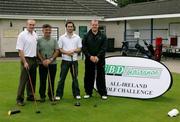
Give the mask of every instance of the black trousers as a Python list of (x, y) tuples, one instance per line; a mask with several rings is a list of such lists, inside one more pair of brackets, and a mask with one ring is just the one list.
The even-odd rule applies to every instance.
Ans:
[(105, 72), (104, 65), (105, 67), (105, 62), (104, 58), (103, 60), (98, 60), (100, 61), (96, 64), (92, 62), (87, 58), (85, 60), (85, 71), (84, 82), (84, 86), (86, 94), (91, 95), (92, 95), (94, 86), (95, 79), (96, 81), (96, 85), (98, 92), (101, 96), (106, 95), (107, 95), (107, 93), (105, 81)]
[(62, 98), (63, 96), (65, 81), (69, 68), (71, 73), (72, 79), (72, 89), (73, 95), (74, 97), (78, 95), (80, 95), (80, 91), (78, 81), (78, 61), (68, 61), (62, 60), (61, 66), (60, 81), (59, 80), (56, 92), (56, 96), (58, 96)]
[(18, 88), (17, 96), (16, 100), (19, 101), (24, 101), (24, 94), (25, 88), (26, 86), (27, 97), (32, 99), (34, 98), (32, 90), (33, 87), (33, 89), (35, 93), (36, 79), (36, 74), (37, 64), (35, 56), (34, 58), (27, 57), (25, 58), (27, 62), (29, 65), (29, 72), (31, 79), (32, 83), (32, 89), (31, 87), (30, 81), (29, 78), (27, 71), (24, 67), (24, 65), (21, 61), (21, 71), (19, 83)]
[[(54, 84), (57, 68), (57, 64), (51, 64), (47, 67), (46, 67), (41, 64), (39, 66), (39, 70), (40, 82), (39, 93), (41, 98), (45, 98), (46, 96), (46, 92), (45, 94), (46, 90), (46, 85), (47, 81), (46, 83), (47, 79), (48, 79), (48, 96), (51, 100), (54, 95)], [(48, 74), (48, 69), (49, 71), (49, 77)]]

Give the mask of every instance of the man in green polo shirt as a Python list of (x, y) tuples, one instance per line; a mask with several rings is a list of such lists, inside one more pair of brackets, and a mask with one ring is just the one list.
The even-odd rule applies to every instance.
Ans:
[(48, 96), (51, 101), (54, 100), (54, 82), (57, 69), (56, 58), (58, 56), (59, 52), (59, 47), (56, 39), (52, 38), (51, 35), (51, 25), (47, 24), (45, 24), (42, 26), (43, 30), (42, 30), (44, 35), (43, 37), (38, 39), (37, 48), (38, 53), (38, 57), (40, 61), (39, 63), (39, 67), (40, 85), (39, 89), (40, 99), (41, 97), (40, 101), (43, 102), (45, 101), (46, 93), (45, 95), (46, 89), (46, 81), (48, 77)]

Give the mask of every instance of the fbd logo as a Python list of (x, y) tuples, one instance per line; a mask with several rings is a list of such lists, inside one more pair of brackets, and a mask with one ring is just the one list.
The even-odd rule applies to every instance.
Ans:
[(119, 65), (105, 65), (105, 71), (106, 75), (113, 75), (122, 76), (122, 75), (125, 70), (125, 66)]

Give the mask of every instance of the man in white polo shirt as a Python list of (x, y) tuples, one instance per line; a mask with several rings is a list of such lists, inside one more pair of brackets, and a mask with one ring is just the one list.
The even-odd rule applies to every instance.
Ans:
[(81, 50), (82, 45), (81, 40), (81, 38), (77, 35), (73, 33), (75, 27), (73, 22), (69, 21), (68, 20), (65, 26), (67, 31), (64, 35), (63, 34), (60, 38), (58, 42), (60, 50), (62, 54), (62, 61), (61, 66), (60, 81), (58, 82), (58, 86), (56, 91), (56, 95), (55, 99), (58, 100), (62, 99), (63, 95), (65, 81), (69, 68), (71, 73), (72, 79), (72, 90), (74, 98), (79, 99), (81, 99), (80, 94), (80, 90), (79, 88), (77, 76), (78, 72), (78, 65), (77, 56), (78, 54)]
[[(27, 100), (30, 101), (34, 101), (34, 94), (32, 90), (32, 87), (35, 91), (36, 77), (36, 66), (37, 68), (36, 58), (37, 52), (36, 54), (37, 40), (37, 35), (34, 31), (35, 24), (36, 24), (35, 20), (29, 19), (28, 21), (27, 19), (26, 25), (27, 29), (26, 29), (19, 34), (18, 37), (16, 47), (17, 51), (18, 50), (21, 61), (21, 71), (19, 83), (17, 95), (16, 102), (17, 100), (17, 105), (23, 106), (24, 104), (24, 93), (25, 87), (26, 85), (27, 95)], [(30, 81), (28, 75), (28, 71), (29, 72), (31, 79), (32, 85), (31, 87)]]

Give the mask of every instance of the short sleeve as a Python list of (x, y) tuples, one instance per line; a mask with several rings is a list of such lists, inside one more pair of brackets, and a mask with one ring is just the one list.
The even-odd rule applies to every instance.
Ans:
[(78, 37), (78, 48), (82, 48), (82, 41), (80, 37)]
[(40, 39), (38, 39), (37, 42), (37, 51), (40, 51)]
[(62, 48), (62, 38), (60, 37), (58, 41), (58, 44), (59, 48)]
[(18, 36), (16, 45), (16, 49), (19, 50), (23, 50), (24, 45), (24, 41), (22, 33), (21, 32)]
[(59, 49), (59, 47), (58, 43), (56, 39), (54, 39), (55, 48), (54, 46), (55, 49)]

